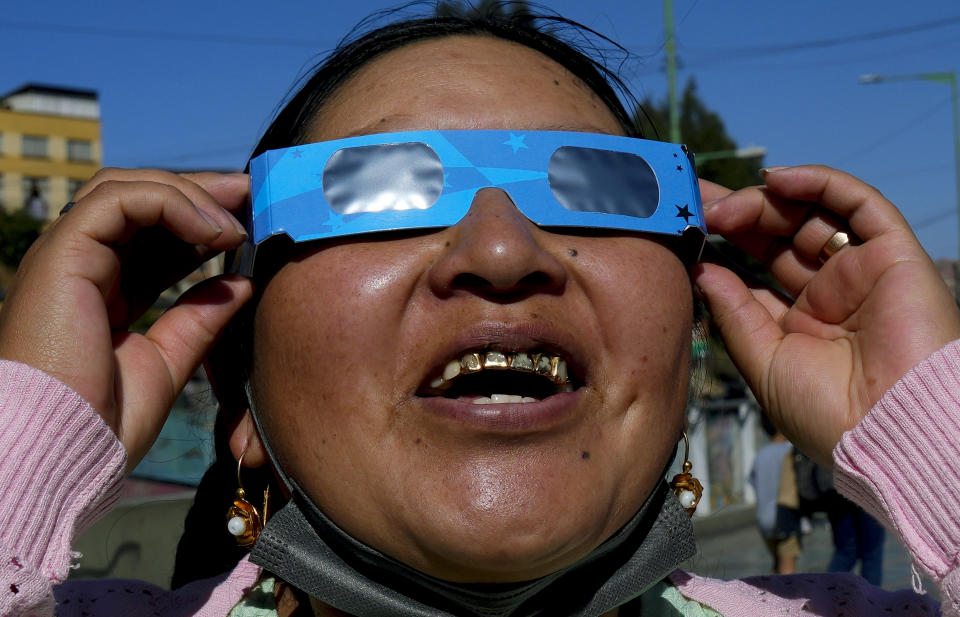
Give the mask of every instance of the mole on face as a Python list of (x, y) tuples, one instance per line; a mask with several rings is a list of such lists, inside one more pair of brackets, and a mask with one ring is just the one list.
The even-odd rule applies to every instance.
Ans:
[(576, 257), (578, 255), (578, 251), (577, 250), (572, 248), (568, 248), (567, 250), (569, 255), (572, 257)]
[(581, 456), (582, 459), (586, 460), (590, 458), (590, 454), (589, 451), (582, 451)]

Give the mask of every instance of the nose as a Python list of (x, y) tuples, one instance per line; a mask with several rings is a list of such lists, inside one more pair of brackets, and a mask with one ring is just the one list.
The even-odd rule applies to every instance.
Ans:
[(551, 235), (539, 228), (522, 214), (504, 191), (493, 188), (486, 188), (477, 192), (468, 212), (457, 224), (446, 230), (447, 244), (441, 257), (431, 268), (429, 278), (431, 289), (440, 296), (447, 296), (462, 292), (474, 293), (497, 301), (511, 301), (537, 293), (560, 293), (566, 284), (567, 269), (545, 244)]

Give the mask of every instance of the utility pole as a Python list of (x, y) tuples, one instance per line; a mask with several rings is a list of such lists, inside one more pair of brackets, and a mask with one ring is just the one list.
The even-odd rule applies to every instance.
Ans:
[(668, 84), (668, 98), (670, 131), (669, 138), (671, 142), (679, 144), (682, 140), (679, 118), (679, 103), (677, 95), (676, 75), (677, 71), (676, 60), (676, 47), (674, 27), (672, 0), (663, 0), (664, 8), (665, 34), (666, 65)]
[[(953, 136), (955, 164), (955, 176), (958, 222), (958, 254), (960, 254), (960, 103), (958, 103), (958, 89), (957, 74), (954, 70), (949, 72), (902, 74), (894, 75), (861, 75), (858, 80), (862, 84), (873, 84), (897, 81), (926, 81), (943, 83), (951, 87), (953, 108)], [(960, 301), (960, 285), (957, 285), (957, 296)]]

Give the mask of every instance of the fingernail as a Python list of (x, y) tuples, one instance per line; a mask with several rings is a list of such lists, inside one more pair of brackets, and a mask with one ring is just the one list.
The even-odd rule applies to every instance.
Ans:
[(242, 223), (238, 219), (228, 212), (225, 211), (227, 216), (239, 234), (244, 238), (248, 237), (247, 231)]
[(772, 166), (770, 167), (766, 167), (759, 170), (761, 177), (765, 177), (769, 173), (770, 173), (782, 170), (789, 169), (789, 166)]
[(726, 198), (717, 198), (719, 199), (715, 199), (703, 204), (703, 209), (705, 212), (713, 208), (717, 203), (721, 201)]
[(219, 234), (223, 232), (223, 229), (213, 217), (200, 208), (196, 208), (200, 215), (209, 226)]

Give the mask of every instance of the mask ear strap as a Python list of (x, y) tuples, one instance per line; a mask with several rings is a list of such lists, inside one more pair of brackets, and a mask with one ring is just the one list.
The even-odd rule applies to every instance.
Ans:
[(261, 441), (276, 472), (287, 489), (292, 492), (295, 485), (285, 472), (278, 459), (269, 441), (261, 423), (260, 414), (256, 406), (255, 399), (249, 379), (244, 381), (244, 391), (254, 424)]

